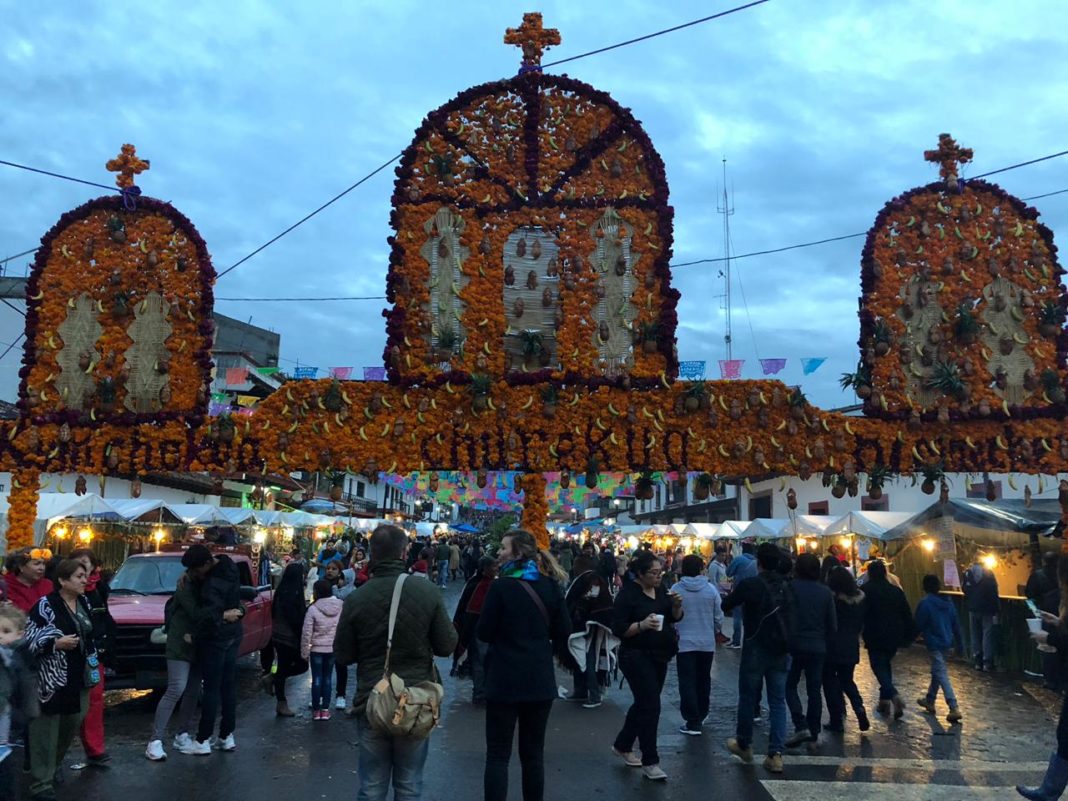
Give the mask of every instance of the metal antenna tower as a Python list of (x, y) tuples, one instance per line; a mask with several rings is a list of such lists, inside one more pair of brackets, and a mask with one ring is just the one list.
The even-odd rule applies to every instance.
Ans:
[(733, 201), (733, 193), (728, 197), (726, 165), (727, 161), (724, 157), (722, 163), (723, 181), (722, 204), (717, 206), (717, 212), (723, 216), (724, 266), (719, 275), (724, 278), (725, 286), (725, 333), (724, 338), (727, 360), (732, 360), (732, 316), (731, 293), (730, 228), (729, 219), (735, 212)]

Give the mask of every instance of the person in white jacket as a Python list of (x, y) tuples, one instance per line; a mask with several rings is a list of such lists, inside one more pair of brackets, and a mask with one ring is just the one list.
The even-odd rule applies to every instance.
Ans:
[(334, 665), (333, 644), (343, 604), (341, 600), (333, 596), (330, 582), (321, 580), (316, 582), (313, 588), (314, 601), (306, 615), (301, 636), (301, 657), (310, 662), (312, 681), (312, 707), (314, 720), (330, 720), (330, 705), (333, 694), (333, 679)]
[(681, 580), (672, 587), (671, 593), (682, 598), (683, 618), (675, 624), (679, 640), (679, 652), (676, 659), (679, 684), (681, 714), (685, 718), (679, 732), (693, 736), (701, 736), (703, 724), (710, 710), (711, 672), (716, 646), (716, 631), (723, 619), (719, 590), (701, 574), (704, 564), (701, 556), (689, 555), (682, 559)]

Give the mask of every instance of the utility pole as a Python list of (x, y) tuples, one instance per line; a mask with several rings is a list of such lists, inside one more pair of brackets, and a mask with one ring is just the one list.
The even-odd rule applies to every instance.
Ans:
[(727, 361), (732, 360), (732, 314), (731, 293), (732, 289), (730, 253), (730, 218), (735, 213), (733, 198), (728, 195), (727, 185), (726, 158), (724, 157), (722, 163), (723, 185), (722, 204), (717, 206), (717, 211), (723, 218), (724, 258), (724, 267), (719, 274), (724, 278), (725, 286), (724, 294), (725, 302), (725, 333), (724, 338)]

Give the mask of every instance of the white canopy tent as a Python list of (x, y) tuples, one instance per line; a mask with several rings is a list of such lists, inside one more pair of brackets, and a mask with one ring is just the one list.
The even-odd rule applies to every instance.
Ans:
[(718, 533), (720, 528), (719, 524), (703, 523), (690, 523), (684, 528), (683, 535), (705, 540), (714, 540), (718, 538)]
[(253, 510), (254, 518), (257, 524), (267, 527), (280, 525), (280, 521), (281, 511), (277, 510)]
[(255, 511), (249, 508), (237, 507), (222, 507), (218, 510), (228, 521), (232, 525), (242, 525), (255, 522)]
[[(34, 524), (34, 543), (38, 545), (42, 544), (51, 526), (66, 518), (106, 519), (115, 520), (122, 519), (120, 515), (107, 500), (91, 493), (80, 496), (69, 493), (41, 493), (38, 497), (37, 512)], [(6, 538), (8, 523), (9, 496), (0, 496), (0, 526), (3, 532), (3, 545), (6, 552)]]
[(744, 521), (735, 520), (731, 521), (725, 521), (718, 526), (717, 539), (727, 539), (736, 540), (742, 537), (743, 533), (750, 524), (750, 521)]
[(824, 531), (823, 536), (841, 536), (851, 534), (869, 538), (883, 540), (886, 532), (903, 523), (911, 517), (910, 513), (899, 512), (855, 511), (849, 513), (830, 524)]
[(229, 520), (222, 514), (219, 508), (208, 504), (168, 504), (169, 509), (188, 525), (206, 525), (229, 524)]
[(789, 529), (790, 519), (757, 518), (750, 523), (743, 533), (744, 538), (753, 538), (767, 540), (778, 539), (791, 536)]
[(633, 536), (641, 538), (640, 537), (654, 528), (653, 526), (645, 525), (621, 525), (614, 527), (620, 536), (627, 537)]
[(814, 515), (796, 515), (783, 532), (781, 536), (788, 537), (822, 537), (826, 531), (836, 520), (834, 516)]

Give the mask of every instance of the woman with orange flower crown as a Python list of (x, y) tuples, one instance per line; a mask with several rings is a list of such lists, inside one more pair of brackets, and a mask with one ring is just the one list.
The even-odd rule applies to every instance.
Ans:
[(7, 589), (7, 600), (18, 608), (27, 613), (36, 605), (37, 601), (51, 593), (54, 588), (53, 583), (44, 576), (47, 563), (52, 557), (52, 553), (48, 549), (32, 548), (24, 548), (8, 556), (5, 564)]

